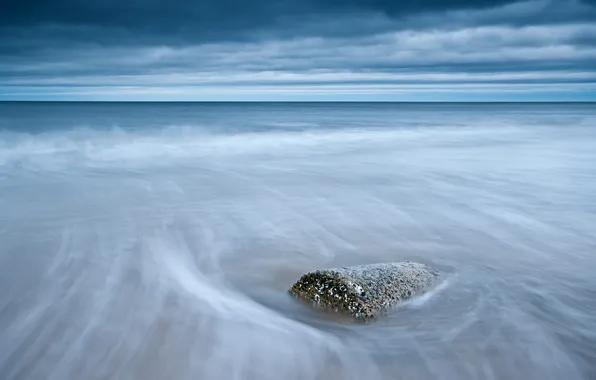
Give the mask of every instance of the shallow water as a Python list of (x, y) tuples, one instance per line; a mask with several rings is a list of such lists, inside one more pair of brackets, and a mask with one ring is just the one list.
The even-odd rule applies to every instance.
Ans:
[[(0, 103), (0, 379), (460, 379), (596, 379), (596, 108), (590, 104), (136, 104)], [(318, 268), (406, 260), (420, 261), (441, 270), (445, 280), (440, 289), (400, 307), (368, 326), (312, 310), (290, 298), (285, 291), (302, 273)]]

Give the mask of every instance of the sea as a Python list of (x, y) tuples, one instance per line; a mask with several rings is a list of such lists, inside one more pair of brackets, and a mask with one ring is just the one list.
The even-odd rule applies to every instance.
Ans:
[[(211, 380), (333, 380), (337, 379), (554, 380), (596, 379), (596, 103), (216, 103), (4, 102), (0, 104), (0, 380)], [(317, 269), (411, 260), (429, 265), (441, 272), (441, 285), (431, 292), (399, 306), (372, 323), (360, 323), (318, 310), (292, 298), (286, 291), (303, 274)]]

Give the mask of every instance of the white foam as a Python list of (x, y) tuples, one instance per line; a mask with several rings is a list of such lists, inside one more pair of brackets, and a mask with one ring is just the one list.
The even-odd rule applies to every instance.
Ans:
[(84, 128), (35, 134), (0, 132), (0, 168), (8, 166), (44, 170), (57, 170), (61, 168), (87, 166), (93, 167), (165, 165), (182, 160), (223, 158), (249, 156), (271, 157), (275, 156), (286, 157), (306, 154), (325, 155), (342, 153), (402, 149), (411, 149), (431, 143), (435, 145), (474, 141), (489, 133), (492, 140), (501, 137), (512, 138), (511, 133), (521, 133), (516, 128), (483, 129), (479, 130), (443, 127), (439, 129), (404, 129), (400, 130), (346, 129), (270, 132), (230, 134), (212, 134), (199, 127), (180, 126), (162, 129), (158, 131), (126, 131), (121, 129), (97, 130)]
[(427, 292), (420, 296), (414, 297), (409, 300), (403, 304), (404, 307), (415, 308), (420, 308), (425, 306), (432, 299), (438, 295), (448, 287), (452, 284), (453, 278), (451, 277), (447, 277), (438, 284), (435, 288), (428, 292)]

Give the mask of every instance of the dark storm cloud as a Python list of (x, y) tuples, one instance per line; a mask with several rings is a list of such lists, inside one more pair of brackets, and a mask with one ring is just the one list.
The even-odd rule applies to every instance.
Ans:
[[(234, 0), (185, 1), (181, 0), (89, 1), (60, 0), (24, 1), (5, 0), (0, 11), (0, 88), (0, 98), (9, 98), (15, 94), (54, 94), (129, 93), (134, 96), (144, 92), (185, 95), (239, 91), (292, 92), (381, 93), (427, 91), (479, 91), (481, 84), (489, 91), (573, 91), (579, 89), (594, 91), (596, 59), (596, 0), (568, 1), (535, 0), (518, 2), (499, 0), (412, 1), (352, 0), (260, 0), (251, 2)], [(73, 92), (72, 88), (83, 88), (82, 92)]]
[(393, 16), (423, 11), (465, 9), (474, 9), (501, 5), (513, 2), (509, 0), (498, 0), (404, 1), (370, 0), (257, 0), (250, 1), (238, 0), (211, 0), (203, 1), (181, 0), (136, 0), (132, 1), (104, 0), (62, 0), (38, 1), (4, 0), (0, 21), (3, 25), (22, 26), (29, 26), (41, 24), (80, 25), (123, 28), (127, 29), (160, 33), (179, 30), (222, 30), (227, 33), (230, 28), (235, 29), (266, 26), (278, 18), (290, 15), (328, 14), (332, 15), (350, 12), (376, 12)]
[[(39, 0), (35, 1), (3, 0), (0, 21), (5, 37), (13, 34), (24, 35), (37, 31), (45, 33), (47, 37), (60, 36), (67, 42), (79, 40), (103, 42), (152, 41), (175, 43), (200, 42), (231, 39), (241, 40), (254, 37), (258, 33), (282, 35), (336, 35), (368, 33), (420, 24), (418, 15), (426, 15), (426, 26), (441, 27), (443, 22), (435, 16), (450, 12), (460, 12), (460, 18), (453, 17), (448, 21), (470, 24), (475, 22), (475, 15), (470, 16), (469, 12), (513, 5), (515, 1), (507, 0), (429, 0), (425, 1), (367, 0), (233, 0), (132, 0), (127, 1), (109, 0)], [(532, 24), (546, 22), (576, 21), (593, 19), (596, 15), (592, 6), (596, 0), (586, 0), (582, 3), (575, 1), (546, 1), (540, 6), (516, 10), (514, 6), (507, 14), (500, 15), (498, 11), (481, 17), (483, 23), (511, 23)], [(348, 24), (343, 21), (348, 16), (353, 22)]]

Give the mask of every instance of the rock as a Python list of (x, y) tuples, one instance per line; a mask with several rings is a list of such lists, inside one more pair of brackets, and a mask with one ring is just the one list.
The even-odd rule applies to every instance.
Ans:
[(314, 306), (337, 312), (351, 315), (357, 319), (366, 321), (377, 318), (381, 314), (398, 304), (410, 298), (424, 293), (435, 286), (438, 282), (439, 276), (438, 272), (424, 264), (409, 262), (387, 263), (319, 270), (305, 274), (288, 290), (295, 297), (304, 301), (311, 302)]

